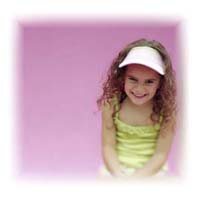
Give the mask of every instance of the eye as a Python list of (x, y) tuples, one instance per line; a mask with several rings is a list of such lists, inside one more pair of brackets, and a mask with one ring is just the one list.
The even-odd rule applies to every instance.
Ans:
[(147, 80), (146, 83), (149, 84), (153, 84), (155, 82), (152, 80)]
[(134, 78), (130, 77), (128, 79), (132, 81), (136, 82), (138, 81)]

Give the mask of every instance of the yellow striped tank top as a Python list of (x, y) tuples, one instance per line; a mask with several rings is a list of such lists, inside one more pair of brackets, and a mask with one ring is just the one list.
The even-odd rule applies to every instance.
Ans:
[(139, 168), (143, 167), (146, 162), (151, 158), (155, 151), (156, 143), (158, 135), (160, 128), (160, 124), (162, 120), (162, 116), (160, 116), (159, 123), (155, 124), (156, 125), (139, 126), (135, 126), (129, 125), (125, 123), (119, 119), (119, 106), (117, 98), (117, 96), (114, 100), (115, 107), (116, 111), (114, 118), (114, 123), (116, 127), (116, 142), (117, 140), (116, 149), (118, 157), (118, 158), (121, 164), (129, 168)]

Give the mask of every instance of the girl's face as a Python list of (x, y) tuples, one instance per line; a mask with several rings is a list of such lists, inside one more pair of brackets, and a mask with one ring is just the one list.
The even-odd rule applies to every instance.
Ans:
[(127, 67), (125, 75), (125, 82), (124, 89), (127, 96), (128, 96), (132, 103), (139, 106), (148, 103), (154, 96), (160, 84), (160, 75), (155, 71), (145, 66), (137, 64), (131, 64), (127, 66)]

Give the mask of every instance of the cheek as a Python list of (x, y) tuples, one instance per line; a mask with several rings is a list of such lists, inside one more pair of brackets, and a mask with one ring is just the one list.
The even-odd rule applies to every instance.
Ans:
[(132, 84), (126, 83), (124, 85), (124, 90), (127, 91), (133, 88)]
[(156, 85), (155, 87), (153, 87), (150, 89), (151, 93), (155, 94), (157, 92), (158, 88)]

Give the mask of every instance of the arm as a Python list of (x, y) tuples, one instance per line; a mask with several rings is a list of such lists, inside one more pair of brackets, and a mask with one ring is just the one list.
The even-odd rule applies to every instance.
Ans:
[(157, 173), (163, 166), (167, 160), (168, 156), (171, 146), (174, 136), (174, 126), (168, 124), (167, 128), (161, 128), (160, 133), (158, 138), (156, 147), (155, 152), (151, 159), (147, 162), (143, 168), (136, 170), (134, 174), (133, 173), (133, 177), (146, 177), (151, 176)]
[(110, 105), (107, 103), (106, 102), (103, 106), (102, 111), (102, 151), (104, 163), (106, 167), (112, 175), (117, 176), (121, 176), (122, 174), (120, 171), (120, 164), (118, 160), (116, 150), (115, 151), (116, 143), (116, 131), (113, 120), (112, 115), (114, 111), (114, 107), (112, 104)]

